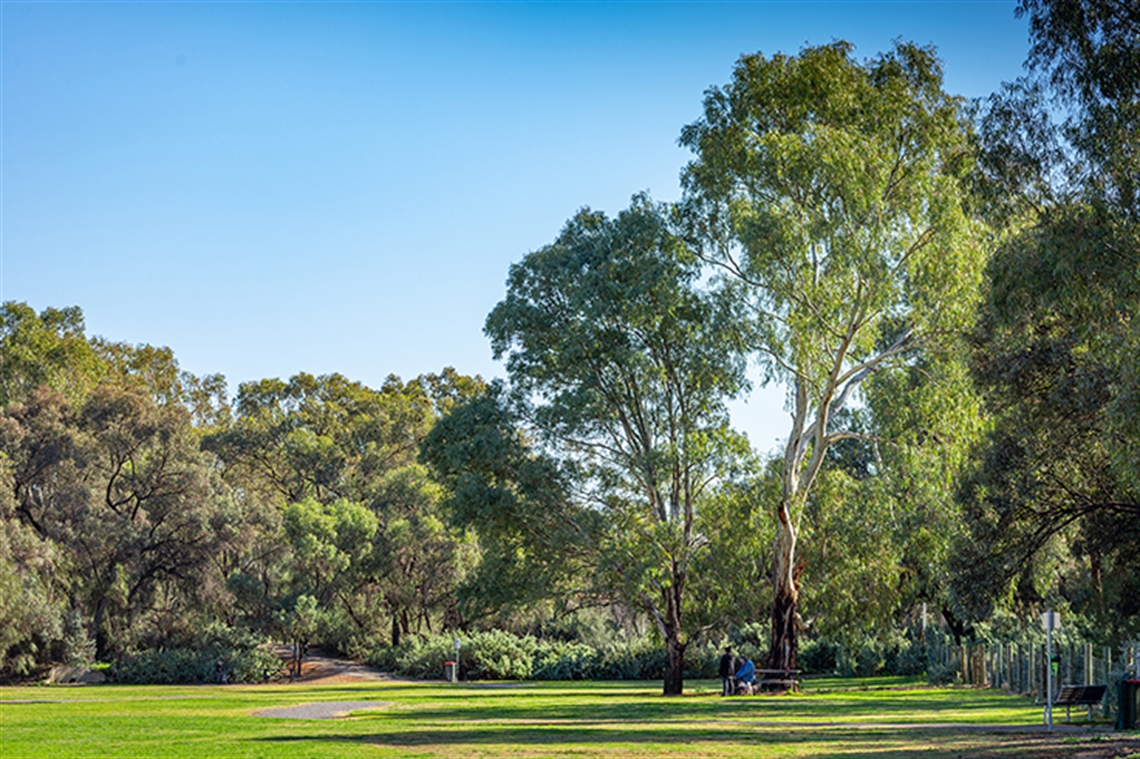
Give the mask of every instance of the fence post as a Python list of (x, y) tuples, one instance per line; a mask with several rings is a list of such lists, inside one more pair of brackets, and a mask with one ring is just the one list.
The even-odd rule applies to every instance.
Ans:
[(1093, 670), (1092, 652), (1093, 650), (1091, 642), (1085, 642), (1085, 679), (1084, 684), (1089, 685), (1093, 684), (1094, 675)]
[(1035, 659), (1036, 657), (1036, 645), (1029, 645), (1029, 677), (1028, 679), (1029, 693), (1030, 698), (1035, 698), (1036, 694), (1037, 678), (1037, 672)]

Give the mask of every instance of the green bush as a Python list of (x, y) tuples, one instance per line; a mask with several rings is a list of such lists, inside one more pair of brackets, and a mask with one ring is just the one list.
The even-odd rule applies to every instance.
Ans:
[(462, 657), (460, 662), (461, 670), (471, 679), (514, 680), (523, 680), (531, 678), (538, 649), (537, 640), (530, 636), (518, 637), (502, 631), (489, 631), (475, 634), (470, 640), (468, 657)]
[[(462, 679), (577, 680), (660, 679), (664, 671), (664, 653), (660, 645), (644, 639), (622, 639), (601, 648), (562, 640), (539, 640), (530, 635), (518, 636), (501, 631), (490, 631), (463, 635), (459, 668)], [(366, 659), (370, 665), (402, 675), (416, 677), (443, 677), (443, 663), (454, 658), (453, 640), (450, 634), (427, 638), (410, 636), (397, 647), (377, 647)]]
[(593, 679), (604, 680), (635, 680), (660, 679), (664, 677), (665, 654), (662, 646), (645, 639), (623, 639), (605, 647), (602, 651), (597, 673)]
[(125, 658), (113, 666), (109, 671), (112, 680), (125, 684), (198, 684), (213, 681), (217, 659), (211, 652), (179, 648), (175, 649), (145, 651)]
[(109, 668), (108, 675), (112, 681), (124, 684), (200, 684), (217, 682), (217, 663), (222, 661), (227, 683), (260, 683), (267, 673), (273, 674), (282, 667), (281, 659), (273, 652), (260, 647), (244, 649), (208, 649), (204, 650), (181, 648), (145, 651), (122, 659)]
[(226, 664), (228, 675), (228, 681), (232, 683), (251, 683), (262, 682), (267, 675), (271, 675), (282, 669), (282, 660), (275, 652), (263, 647), (256, 647), (233, 653), (230, 657), (222, 657)]
[[(600, 646), (560, 639), (546, 640), (494, 630), (462, 635), (459, 675), (464, 680), (656, 680), (664, 677), (665, 653), (662, 644), (651, 639), (619, 637)], [(408, 637), (398, 647), (382, 646), (374, 648), (366, 658), (367, 664), (404, 676), (438, 678), (443, 676), (444, 662), (454, 659), (453, 637), (449, 634), (429, 637)], [(716, 678), (721, 646), (709, 641), (691, 645), (685, 653), (685, 678)], [(734, 648), (734, 654), (750, 657), (761, 666), (764, 654), (755, 644), (744, 642)]]
[(833, 674), (839, 671), (839, 662), (842, 655), (842, 648), (839, 644), (832, 641), (821, 639), (807, 639), (801, 640), (797, 659), (799, 666), (805, 673), (820, 674)]
[(600, 658), (597, 648), (583, 644), (556, 640), (539, 644), (535, 655), (532, 673), (533, 679), (563, 681), (589, 679), (596, 679)]

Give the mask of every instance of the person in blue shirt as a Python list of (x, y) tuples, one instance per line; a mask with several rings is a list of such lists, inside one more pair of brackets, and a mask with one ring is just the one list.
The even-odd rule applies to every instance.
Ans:
[(734, 676), (739, 690), (742, 690), (749, 695), (753, 694), (753, 689), (755, 678), (755, 667), (751, 659), (743, 658), (738, 660), (739, 664)]

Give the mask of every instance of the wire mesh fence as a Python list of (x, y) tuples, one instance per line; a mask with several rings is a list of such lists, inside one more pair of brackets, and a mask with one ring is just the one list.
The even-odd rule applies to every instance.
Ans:
[[(1037, 703), (1045, 704), (1050, 660), (1043, 635), (1026, 634), (1017, 640), (997, 641), (957, 645), (947, 636), (932, 636), (927, 643), (927, 670), (953, 673), (953, 681), (978, 687), (997, 688), (1033, 699)], [(1135, 645), (1106, 646), (1082, 639), (1076, 634), (1054, 633), (1053, 653), (1056, 658), (1053, 680), (1053, 699), (1064, 685), (1107, 685), (1104, 700), (1100, 707), (1102, 715), (1110, 715), (1116, 711), (1117, 683), (1131, 672), (1135, 677), (1139, 648)]]

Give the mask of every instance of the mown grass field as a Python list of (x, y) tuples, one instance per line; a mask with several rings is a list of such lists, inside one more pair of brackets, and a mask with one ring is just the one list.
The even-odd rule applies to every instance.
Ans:
[[(1140, 755), (1140, 737), (1093, 731), (1043, 733), (1035, 728), (1041, 721), (1040, 710), (1024, 699), (991, 691), (913, 687), (918, 683), (897, 678), (865, 680), (813, 680), (802, 694), (721, 699), (718, 681), (688, 682), (686, 697), (665, 699), (659, 695), (660, 683), (508, 683), (468, 684), (373, 682), (323, 685), (213, 686), (53, 686), (0, 688), (0, 755), (3, 759), (85, 757), (135, 757), (146, 759), (221, 757), (734, 757), (1014, 757), (1037, 756), (1083, 758)], [(303, 720), (254, 716), (258, 710), (324, 701), (384, 701), (387, 705), (334, 720)]]

